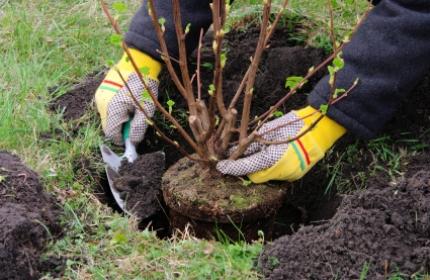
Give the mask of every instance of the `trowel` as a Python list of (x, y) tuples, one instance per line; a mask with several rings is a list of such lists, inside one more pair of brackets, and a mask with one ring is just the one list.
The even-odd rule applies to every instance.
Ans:
[(130, 134), (130, 121), (129, 121), (123, 125), (123, 140), (125, 144), (125, 151), (123, 155), (119, 156), (112, 151), (109, 147), (103, 144), (100, 147), (101, 152), (103, 160), (106, 165), (105, 168), (108, 180), (109, 187), (112, 194), (116, 203), (126, 214), (131, 215), (131, 214), (126, 208), (125, 201), (121, 198), (120, 193), (116, 188), (114, 184), (114, 180), (119, 177), (119, 169), (121, 166), (123, 160), (126, 159), (130, 163), (134, 162), (138, 157), (135, 145), (131, 141), (129, 136)]

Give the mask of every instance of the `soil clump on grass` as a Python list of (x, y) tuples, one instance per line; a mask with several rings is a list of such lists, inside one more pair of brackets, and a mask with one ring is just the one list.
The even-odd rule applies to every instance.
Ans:
[(305, 226), (292, 235), (280, 238), (272, 244), (267, 246), (260, 260), (260, 266), (267, 279), (285, 279), (286, 275), (290, 279), (358, 279), (363, 271), (367, 270), (367, 277), (373, 279), (383, 279), (395, 273), (400, 273), (410, 276), (415, 273), (427, 273), (430, 268), (430, 170), (427, 158), (423, 165), (422, 159), (412, 163), (410, 169), (415, 172), (407, 172), (406, 178), (400, 183), (395, 186), (390, 186), (389, 182), (376, 179), (370, 181), (366, 190), (356, 192), (350, 195), (345, 195), (334, 217), (328, 221), (316, 226)]
[[(92, 101), (96, 90), (104, 79), (105, 69), (89, 75), (82, 81), (77, 84), (73, 86), (71, 90), (52, 101), (49, 108), (53, 111), (62, 112), (64, 120), (73, 120), (77, 119), (81, 117), (85, 114), (88, 109), (88, 107)], [(52, 88), (48, 90), (52, 93), (56, 92), (56, 88)]]
[(55, 260), (52, 257), (52, 262), (42, 260), (41, 255), (48, 242), (58, 237), (61, 233), (61, 229), (59, 223), (59, 216), (61, 212), (54, 198), (45, 193), (39, 180), (38, 175), (23, 164), (18, 157), (4, 151), (0, 151), (0, 272), (1, 270), (0, 279), (39, 279), (43, 274), (51, 271), (55, 274), (57, 270), (62, 270), (56, 266), (63, 265), (62, 261)]

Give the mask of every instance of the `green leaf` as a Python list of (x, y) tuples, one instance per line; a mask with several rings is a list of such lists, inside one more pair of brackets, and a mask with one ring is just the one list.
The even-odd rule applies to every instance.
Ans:
[(278, 118), (279, 117), (285, 116), (283, 115), (285, 114), (281, 111), (278, 110), (274, 112), (273, 115)]
[(119, 13), (123, 13), (127, 11), (127, 5), (123, 2), (116, 2), (112, 4), (113, 9), (117, 12)]
[(332, 76), (334, 75), (336, 71), (335, 67), (332, 66), (328, 66), (328, 70), (331, 77)]
[(110, 37), (110, 43), (114, 45), (118, 45), (121, 44), (122, 40), (122, 36), (118, 34), (112, 34)]
[(0, 176), (0, 183), (4, 182), (6, 180), (7, 176), (1, 175)]
[(337, 71), (338, 71), (344, 68), (345, 62), (344, 64), (344, 59), (341, 57), (342, 53), (339, 53), (333, 61), (333, 65), (334, 65)]
[(334, 98), (336, 98), (340, 96), (341, 95), (346, 92), (346, 90), (341, 88), (337, 89), (335, 89), (335, 91), (333, 95)]
[(142, 94), (142, 98), (144, 102), (145, 101), (152, 102), (152, 99), (150, 95), (148, 90), (145, 89)]
[(246, 187), (250, 186), (252, 183), (252, 182), (253, 181), (249, 180), (242, 179), (242, 185)]
[(164, 17), (160, 17), (158, 20), (159, 24), (164, 27), (165, 23), (166, 23), (166, 19)]
[(215, 117), (215, 126), (218, 126), (220, 122), (220, 118), (217, 114)]
[(108, 67), (110, 68), (114, 66), (115, 65), (115, 61), (111, 59), (108, 59), (110, 60), (106, 60), (108, 61), (106, 62)]
[(138, 70), (143, 74), (146, 75), (149, 75), (150, 71), (150, 68), (148, 67), (144, 67), (146, 66), (142, 67)]
[(206, 68), (210, 70), (213, 70), (213, 64), (209, 62), (206, 62), (202, 64), (202, 67)]
[(226, 64), (227, 60), (227, 55), (224, 51), (222, 54), (221, 52), (221, 67), (224, 68)]
[(328, 107), (329, 107), (328, 104), (322, 104), (321, 106), (320, 104), (320, 109), (321, 113), (325, 115), (326, 113), (327, 115)]
[(208, 91), (210, 96), (213, 96), (215, 92), (215, 88), (214, 84), (210, 84), (209, 86), (209, 90)]
[(188, 34), (190, 32), (191, 24), (192, 23), (188, 23), (186, 26), (185, 30), (185, 34)]
[(308, 81), (304, 80), (304, 77), (300, 76), (291, 76), (286, 79), (285, 86), (286, 89), (290, 89), (290, 90), (296, 87), (297, 87), (303, 80), (305, 84)]
[(128, 239), (125, 234), (121, 232), (116, 232), (118, 233), (115, 233), (111, 241), (112, 244), (123, 244), (128, 243)]
[(334, 79), (336, 71), (335, 67), (331, 66), (328, 66), (329, 75), (330, 79), (329, 77), (329, 83), (332, 87), (334, 83)]
[(170, 99), (165, 103), (167, 104), (169, 113), (171, 114), (174, 106), (175, 105), (175, 101), (174, 101)]

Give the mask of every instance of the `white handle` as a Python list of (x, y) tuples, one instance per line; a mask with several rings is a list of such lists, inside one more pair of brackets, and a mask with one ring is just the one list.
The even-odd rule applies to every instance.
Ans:
[(125, 152), (123, 156), (127, 158), (130, 163), (135, 161), (138, 157), (138, 156), (135, 145), (131, 142), (130, 138), (129, 138), (125, 140)]

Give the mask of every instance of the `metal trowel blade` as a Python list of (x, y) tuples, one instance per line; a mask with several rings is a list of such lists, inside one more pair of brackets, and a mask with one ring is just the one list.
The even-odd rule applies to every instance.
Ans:
[(110, 148), (105, 145), (101, 145), (100, 148), (103, 160), (106, 164), (105, 168), (108, 180), (109, 187), (112, 194), (116, 203), (124, 213), (131, 215), (130, 211), (126, 211), (125, 202), (121, 197), (119, 191), (115, 188), (114, 181), (115, 179), (120, 177), (119, 173), (119, 169), (121, 165), (122, 158), (115, 154)]
[(110, 189), (113, 196), (117, 204), (121, 209), (123, 211), (127, 214), (131, 215), (131, 213), (126, 209), (125, 205), (125, 201), (121, 198), (120, 194), (114, 185), (114, 180), (119, 177), (121, 176), (107, 164), (105, 168), (107, 176)]
[(119, 172), (119, 169), (121, 165), (122, 159), (122, 158), (113, 152), (109, 147), (105, 145), (101, 145), (100, 148), (103, 160), (110, 168), (117, 172)]

